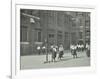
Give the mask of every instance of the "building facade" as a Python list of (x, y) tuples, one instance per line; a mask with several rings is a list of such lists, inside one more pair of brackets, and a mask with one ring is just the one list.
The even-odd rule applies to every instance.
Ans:
[(90, 20), (91, 19), (86, 17), (90, 14), (89, 13), (81, 12), (71, 12), (59, 11), (43, 10), (37, 10), (25, 9), (21, 9), (20, 12), (20, 39), (21, 49), (20, 49), (21, 51), (21, 55), (36, 54), (36, 48), (39, 44), (41, 46), (46, 44), (44, 43), (47, 43), (49, 49), (50, 45), (54, 44), (58, 45), (62, 44), (63, 45), (65, 50), (69, 49), (70, 48), (70, 44), (76, 43), (75, 44), (81, 40), (81, 42), (82, 40), (84, 44), (86, 40), (86, 39), (90, 40), (89, 36), (91, 35), (85, 33), (87, 30), (90, 31), (89, 27), (88, 29), (86, 28), (91, 26), (89, 24)]

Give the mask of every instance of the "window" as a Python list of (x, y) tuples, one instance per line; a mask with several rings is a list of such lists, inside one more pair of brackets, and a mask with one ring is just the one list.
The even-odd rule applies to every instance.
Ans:
[(80, 26), (82, 26), (83, 19), (79, 19)]
[(65, 37), (68, 38), (69, 36), (68, 32), (65, 32)]
[(60, 12), (58, 12), (57, 15), (57, 23), (59, 27), (62, 27), (64, 23), (64, 14), (63, 14)]
[(82, 34), (84, 33), (80, 32), (79, 31), (79, 36), (81, 40), (82, 38)]
[(65, 32), (65, 33), (64, 37), (65, 35), (64, 40), (64, 47), (65, 49), (69, 49), (70, 45), (70, 39), (69, 41), (70, 36), (69, 38), (69, 32)]
[(28, 36), (27, 31), (27, 27), (26, 26), (22, 26), (20, 32), (20, 41), (22, 42), (26, 42), (27, 40), (27, 34)]
[(85, 26), (90, 26), (90, 21), (88, 20), (85, 21)]
[(62, 38), (62, 32), (60, 31), (58, 31), (58, 39), (61, 40)]
[(49, 34), (49, 38), (54, 38), (54, 34)]
[(41, 32), (39, 30), (38, 35), (38, 40), (37, 38), (38, 42), (41, 42)]
[(74, 44), (76, 43), (76, 34), (77, 33), (73, 32), (71, 34), (71, 43)]
[(63, 41), (63, 36), (61, 31), (58, 31), (57, 38), (57, 43), (58, 45), (62, 43)]

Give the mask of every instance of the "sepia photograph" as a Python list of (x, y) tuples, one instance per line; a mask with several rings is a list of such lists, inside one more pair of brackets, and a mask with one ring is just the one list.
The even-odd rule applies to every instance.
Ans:
[(90, 63), (91, 59), (91, 49), (90, 51), (91, 43), (90, 39), (91, 37), (91, 29), (90, 31), (91, 25), (91, 12), (73, 11), (69, 11), (51, 10), (34, 9), (20, 8), (20, 68), (21, 70), (28, 69), (36, 69), (55, 68), (61, 68), (84, 67), (88, 67), (92, 64)]

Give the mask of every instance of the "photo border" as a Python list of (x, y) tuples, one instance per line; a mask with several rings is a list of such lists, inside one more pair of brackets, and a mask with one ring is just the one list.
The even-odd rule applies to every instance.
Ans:
[[(16, 78), (18, 79), (23, 78), (25, 79), (34, 78), (32, 77), (37, 78), (38, 74), (40, 77), (41, 78), (42, 77), (46, 78), (43, 76), (47, 75), (45, 76), (52, 76), (57, 75), (55, 76), (61, 75), (62, 77), (65, 73), (69, 74), (67, 76), (71, 74), (76, 74), (76, 75), (81, 73), (82, 74), (89, 73), (93, 72), (91, 73), (95, 72), (96, 68), (96, 61), (95, 63), (96, 57), (96, 53), (93, 53), (92, 52), (97, 52), (96, 51), (96, 36), (95, 38), (96, 34), (96, 28), (94, 27), (95, 25), (95, 8), (91, 7), (87, 7), (87, 8), (83, 6), (82, 7), (80, 6), (81, 7), (73, 6), (74, 7), (70, 6), (69, 7), (67, 6), (58, 6), (54, 5), (56, 6), (42, 5), (26, 4), (13, 4), (11, 5), (15, 7), (12, 8), (12, 73), (11, 71), (12, 75), (12, 79), (16, 79)], [(20, 57), (20, 49), (19, 51), (20, 46), (20, 42), (16, 43), (18, 41), (20, 41), (20, 29), (19, 31), (20, 27), (20, 17), (17, 17), (21, 14), (19, 14), (19, 10), (21, 7), (18, 8), (17, 5), (20, 6), (18, 5), (23, 6), (23, 5), (30, 6), (35, 6), (35, 8), (38, 7), (38, 8), (41, 7), (49, 7), (50, 9), (51, 10), (50, 6), (51, 7), (61, 8), (60, 12), (61, 11), (63, 7), (67, 12), (66, 8), (67, 9), (69, 8), (68, 12), (70, 9), (74, 9), (76, 11), (80, 11), (82, 10), (84, 12), (89, 12), (87, 11), (91, 12), (91, 32), (92, 30), (91, 35), (91, 41), (94, 41), (92, 42), (91, 43), (91, 50), (92, 55), (91, 56), (91, 67), (85, 67), (65, 68), (50, 69), (30, 70), (20, 70), (20, 63), (19, 65)], [(60, 73), (55, 73), (58, 72), (59, 72), (60, 70)], [(54, 8), (52, 9), (53, 11), (54, 9)], [(74, 79), (73, 76), (72, 79)], [(53, 73), (51, 72), (54, 71)], [(70, 76), (69, 78), (71, 78)], [(64, 71), (65, 70), (67, 71)], [(46, 72), (48, 73), (45, 73)]]

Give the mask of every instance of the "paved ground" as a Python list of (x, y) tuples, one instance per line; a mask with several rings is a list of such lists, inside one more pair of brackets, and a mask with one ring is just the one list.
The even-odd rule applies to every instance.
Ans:
[[(57, 60), (56, 58), (56, 62), (44, 63), (46, 59), (46, 56), (44, 55), (39, 55), (25, 56), (21, 56), (21, 69), (36, 69), (39, 68), (37, 69), (42, 68), (52, 68), (67, 67), (75, 67), (86, 66), (90, 66), (90, 58), (86, 57), (86, 53), (84, 52), (78, 52), (78, 58), (74, 59), (73, 58), (71, 54), (65, 51), (64, 58), (61, 60)], [(47, 56), (49, 57), (49, 61), (51, 61), (51, 55)]]

